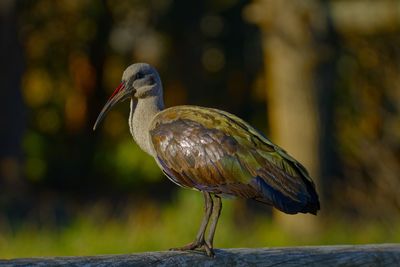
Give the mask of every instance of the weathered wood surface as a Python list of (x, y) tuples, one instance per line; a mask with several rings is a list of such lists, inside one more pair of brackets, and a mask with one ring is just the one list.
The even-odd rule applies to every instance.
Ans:
[(154, 252), (138, 253), (123, 255), (111, 255), (67, 257), (25, 258), (5, 260), (0, 260), (0, 267), (9, 266), (83, 266), (87, 267), (92, 266), (97, 267), (104, 266), (218, 266), (322, 266), (326, 267), (333, 266), (400, 266), (400, 244), (380, 244), (378, 245), (356, 245), (322, 246), (296, 247), (252, 249), (243, 248), (235, 249), (226, 249), (216, 250), (216, 258), (210, 258), (201, 253), (195, 252), (174, 252), (170, 251), (162, 252)]

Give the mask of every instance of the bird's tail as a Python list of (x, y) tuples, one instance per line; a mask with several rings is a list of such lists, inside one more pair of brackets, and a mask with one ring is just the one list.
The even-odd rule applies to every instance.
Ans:
[(289, 214), (304, 213), (310, 213), (316, 215), (320, 207), (318, 196), (316, 192), (313, 184), (307, 180), (305, 180), (305, 185), (304, 190), (295, 193), (295, 197), (284, 193), (281, 191), (267, 184), (262, 177), (256, 177), (253, 181), (253, 186), (256, 186), (261, 193), (263, 197), (256, 198), (257, 201), (271, 205), (284, 212)]

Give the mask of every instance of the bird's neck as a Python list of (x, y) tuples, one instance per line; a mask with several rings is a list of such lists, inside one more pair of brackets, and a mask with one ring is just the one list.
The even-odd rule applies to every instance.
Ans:
[(153, 119), (155, 115), (159, 112), (164, 109), (164, 105), (162, 96), (153, 96), (137, 100), (132, 98), (131, 101), (131, 107), (129, 119), (129, 123), (130, 131), (135, 141), (141, 149), (150, 155), (154, 156), (154, 153), (149, 134), (150, 126)]

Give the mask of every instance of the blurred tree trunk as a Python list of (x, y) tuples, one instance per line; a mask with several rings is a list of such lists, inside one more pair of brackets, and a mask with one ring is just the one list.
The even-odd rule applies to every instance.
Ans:
[[(394, 231), (400, 208), (400, 196), (399, 192), (400, 184), (400, 127), (400, 79), (399, 75), (400, 67), (400, 51), (399, 47), (400, 19), (399, 0), (391, 0), (372, 1), (364, 0), (353, 0), (351, 1), (330, 1), (330, 11), (335, 28), (341, 35), (342, 40), (340, 45), (345, 52), (341, 56), (338, 74), (340, 87), (336, 88), (341, 96), (335, 105), (337, 111), (336, 123), (338, 128), (337, 137), (342, 152), (343, 166), (343, 179), (336, 182), (331, 188), (341, 188), (341, 195), (333, 199), (337, 208), (344, 214), (354, 219), (372, 218), (380, 222), (385, 221), (385, 228)], [(355, 64), (345, 62), (350, 58)]]
[[(319, 147), (320, 135), (318, 121), (318, 105), (315, 79), (318, 59), (316, 50), (317, 46), (315, 37), (324, 31), (325, 18), (318, 1), (310, 0), (299, 1), (283, 0), (279, 1), (269, 0), (257, 0), (245, 10), (245, 16), (260, 26), (263, 33), (264, 62), (266, 71), (267, 101), (271, 139), (286, 150), (303, 164), (308, 170), (311, 176), (318, 185), (318, 178), (320, 171)], [(277, 212), (276, 219), (283, 226), (294, 230), (298, 233), (308, 234), (316, 229), (316, 217), (308, 215), (300, 215), (292, 216)]]

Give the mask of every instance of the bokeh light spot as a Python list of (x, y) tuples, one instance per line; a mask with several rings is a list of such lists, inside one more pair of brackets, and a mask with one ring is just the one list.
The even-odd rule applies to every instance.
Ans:
[(52, 83), (48, 73), (46, 71), (39, 69), (34, 69), (27, 72), (23, 78), (23, 93), (24, 99), (27, 104), (32, 107), (37, 107), (44, 104), (50, 100), (52, 93)]
[(41, 156), (43, 153), (44, 141), (42, 137), (37, 133), (32, 131), (29, 131), (24, 137), (22, 145), (25, 152), (28, 156)]
[(20, 175), (20, 166), (19, 162), (16, 158), (12, 157), (6, 157), (0, 159), (0, 176), (9, 183), (12, 183), (17, 181)]
[(134, 50), (134, 55), (137, 60), (141, 62), (146, 62), (155, 66), (159, 65), (160, 61), (162, 57), (164, 44), (165, 44), (165, 40), (160, 35), (155, 32), (150, 31), (143, 35), (140, 39), (140, 41), (136, 42)]
[(225, 63), (225, 56), (222, 50), (218, 48), (209, 48), (204, 51), (204, 52), (202, 56), (202, 62), (205, 69), (210, 72), (217, 72), (221, 70), (224, 67)]
[(224, 24), (222, 18), (218, 16), (214, 15), (208, 15), (203, 17), (200, 23), (200, 27), (203, 33), (211, 37), (217, 37), (222, 32)]
[(76, 93), (69, 96), (66, 101), (65, 107), (65, 111), (66, 127), (70, 130), (76, 130), (81, 129), (86, 120), (87, 107), (85, 99), (85, 97), (80, 94)]
[(38, 123), (39, 128), (44, 132), (53, 134), (54, 133), (58, 131), (60, 127), (60, 120), (59, 116), (55, 110), (51, 109), (47, 109), (39, 112), (37, 117)]
[(119, 136), (123, 134), (124, 130), (126, 130), (127, 121), (123, 115), (120, 112), (116, 111), (110, 111), (110, 112), (106, 117), (104, 123), (104, 129), (107, 134), (114, 138)]
[(43, 32), (37, 32), (33, 33), (28, 37), (27, 38), (25, 43), (26, 53), (29, 58), (34, 59), (40, 58), (44, 55), (47, 48), (47, 45), (49, 41)]
[(91, 92), (96, 84), (96, 75), (94, 70), (87, 55), (78, 53), (70, 56), (70, 71), (76, 88), (86, 93)]
[(114, 56), (110, 56), (108, 57), (107, 57), (104, 64), (103, 83), (106, 91), (108, 91), (110, 95), (115, 89), (118, 85), (124, 70), (124, 64), (121, 60), (120, 58)]
[(44, 160), (40, 158), (36, 157), (29, 157), (26, 159), (25, 166), (25, 173), (27, 178), (32, 181), (38, 181), (42, 179), (42, 178), (45, 174), (47, 167), (47, 166)]
[(131, 138), (128, 138), (119, 143), (115, 155), (115, 159), (116, 169), (121, 172), (121, 177), (130, 177), (134, 178), (134, 173), (137, 172), (142, 173), (146, 173), (146, 176), (150, 179), (158, 179), (160, 176), (160, 171), (155, 162), (153, 158), (145, 154), (137, 145), (133, 144)]

